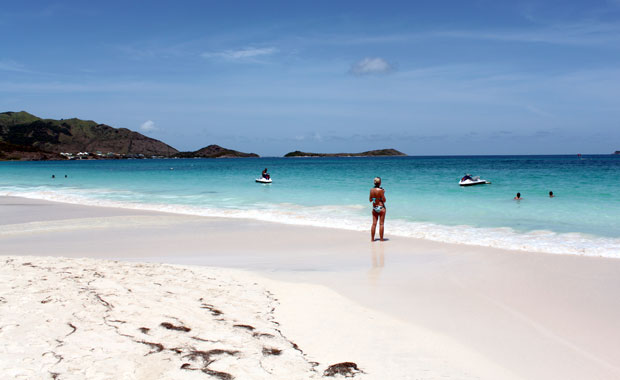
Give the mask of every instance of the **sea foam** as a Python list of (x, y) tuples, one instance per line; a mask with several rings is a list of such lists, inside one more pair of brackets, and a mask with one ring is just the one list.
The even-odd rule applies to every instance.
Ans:
[[(368, 231), (370, 223), (370, 215), (363, 217), (359, 215), (362, 205), (336, 205), (304, 206), (290, 203), (270, 204), (254, 204), (252, 208), (243, 207), (215, 207), (167, 203), (152, 203), (118, 200), (118, 194), (113, 198), (105, 197), (106, 191), (99, 188), (99, 196), (93, 197), (93, 190), (72, 189), (70, 193), (67, 188), (62, 191), (50, 190), (29, 191), (21, 189), (16, 191), (6, 190), (0, 191), (0, 196), (13, 196), (91, 206), (115, 207), (130, 209), (155, 211), (198, 216), (249, 219), (295, 225), (320, 227), (360, 231)], [(463, 225), (451, 226), (425, 222), (418, 222), (399, 219), (388, 219), (386, 223), (386, 235), (409, 237), (447, 243), (491, 247), (510, 250), (559, 254), (568, 254), (614, 258), (620, 258), (620, 239), (595, 236), (581, 233), (561, 233), (545, 230), (522, 232), (507, 227), (497, 228), (485, 228)], [(127, 199), (133, 199), (131, 194), (127, 194)]]

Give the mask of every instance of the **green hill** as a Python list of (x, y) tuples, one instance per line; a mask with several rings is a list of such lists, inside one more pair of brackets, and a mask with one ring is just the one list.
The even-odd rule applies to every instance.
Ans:
[(125, 128), (117, 128), (87, 120), (81, 120), (76, 118), (56, 120), (52, 119), (42, 119), (26, 112), (6, 112), (0, 113), (0, 141), (8, 144), (37, 149), (44, 152), (54, 153), (67, 152), (75, 153), (80, 152), (111, 152), (121, 155), (170, 156), (176, 154), (178, 150), (158, 140), (143, 135)]

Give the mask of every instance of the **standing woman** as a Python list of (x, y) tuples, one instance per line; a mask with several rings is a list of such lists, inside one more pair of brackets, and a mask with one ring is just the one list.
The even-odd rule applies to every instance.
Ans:
[(385, 192), (383, 188), (381, 188), (381, 178), (377, 176), (374, 180), (374, 188), (370, 189), (369, 201), (373, 203), (372, 206), (372, 213), (373, 221), (371, 231), (371, 241), (375, 241), (375, 234), (377, 222), (379, 218), (380, 226), (379, 233), (381, 241), (384, 241), (384, 223), (386, 212), (385, 204), (386, 200), (385, 196)]

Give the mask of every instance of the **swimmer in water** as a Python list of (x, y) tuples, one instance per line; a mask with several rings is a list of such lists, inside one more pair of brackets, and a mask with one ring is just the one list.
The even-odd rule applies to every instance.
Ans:
[(552, 198), (554, 197), (553, 191), (549, 191), (549, 197)]
[(522, 199), (521, 196), (520, 192), (518, 192), (514, 198), (514, 200), (520, 200)]

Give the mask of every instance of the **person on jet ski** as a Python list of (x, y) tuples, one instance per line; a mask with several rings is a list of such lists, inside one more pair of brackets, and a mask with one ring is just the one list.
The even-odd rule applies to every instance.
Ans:
[(467, 174), (460, 180), (463, 181), (468, 180), (472, 180), (474, 179), (470, 176), (472, 175)]
[(267, 179), (267, 180), (270, 179), (270, 175), (267, 173), (268, 169), (266, 168), (265, 168), (262, 173), (262, 178)]

